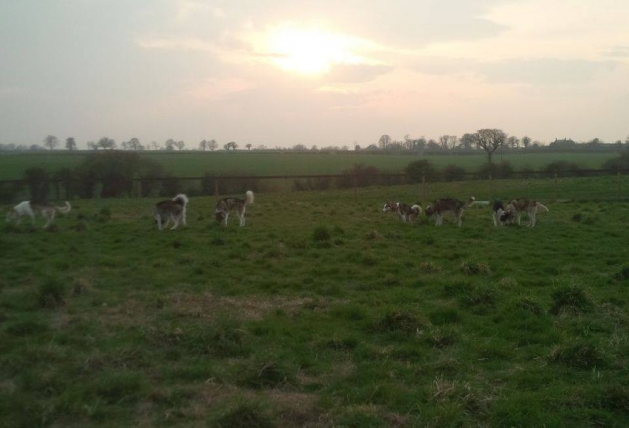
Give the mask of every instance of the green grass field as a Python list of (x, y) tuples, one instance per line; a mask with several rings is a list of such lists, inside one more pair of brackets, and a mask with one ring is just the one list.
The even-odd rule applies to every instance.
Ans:
[[(180, 153), (148, 152), (143, 155), (160, 163), (175, 176), (186, 177), (201, 176), (207, 172), (219, 175), (282, 175), (315, 174), (336, 174), (359, 163), (376, 167), (383, 173), (401, 173), (410, 162), (419, 159), (426, 159), (439, 168), (449, 165), (459, 165), (471, 172), (475, 171), (488, 160), (483, 154), (461, 156), (430, 156), (422, 157), (402, 155), (375, 155), (354, 153), (332, 154), (274, 153), (254, 152), (184, 152)], [(74, 168), (84, 157), (87, 152), (71, 153), (58, 151), (51, 153), (0, 154), (0, 180), (21, 179), (25, 170), (30, 167), (42, 167), (52, 173), (63, 167)], [(521, 153), (502, 156), (503, 160), (511, 162), (516, 171), (527, 167), (537, 170), (556, 160), (564, 160), (578, 164), (583, 169), (598, 169), (608, 159), (616, 157), (617, 153)], [(495, 160), (500, 161), (500, 156), (496, 155)]]
[[(187, 229), (158, 232), (149, 215), (154, 200), (131, 199), (75, 201), (72, 213), (60, 216), (51, 230), (4, 224), (0, 230), (0, 413), (4, 427), (161, 426), (264, 427), (567, 426), (629, 426), (629, 301), (629, 248), (626, 231), (629, 202), (553, 202), (548, 191), (529, 184), (524, 187), (551, 209), (538, 216), (537, 228), (513, 226), (494, 228), (489, 207), (468, 208), (460, 230), (447, 220), (439, 229), (422, 217), (420, 224), (408, 225), (380, 210), (386, 198), (412, 202), (418, 197), (418, 186), (360, 189), (357, 202), (352, 191), (300, 192), (256, 195), (256, 203), (247, 209), (247, 226), (238, 228), (234, 217), (227, 228), (216, 225), (212, 217), (214, 198), (191, 198)], [(440, 184), (431, 189), (430, 197), (446, 193), (462, 198), (472, 193), (482, 196), (484, 185)], [(515, 184), (497, 190), (500, 194), (520, 190)]]

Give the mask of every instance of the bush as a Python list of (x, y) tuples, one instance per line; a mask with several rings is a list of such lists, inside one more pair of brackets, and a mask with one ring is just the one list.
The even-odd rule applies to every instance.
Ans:
[(478, 173), (479, 178), (484, 179), (488, 179), (490, 175), (495, 179), (507, 179), (512, 177), (514, 173), (514, 169), (509, 161), (504, 161), (497, 164), (492, 163), (485, 164), (479, 168)]
[[(56, 171), (52, 178), (57, 182), (58, 188), (64, 189), (65, 195), (65, 199), (71, 199), (77, 192), (77, 184), (75, 173), (72, 169), (65, 167)], [(57, 195), (58, 200), (61, 195)]]
[(564, 287), (558, 289), (552, 293), (553, 304), (549, 311), (552, 314), (556, 315), (563, 311), (567, 310), (575, 312), (588, 312), (592, 311), (594, 305), (583, 289), (573, 284), (572, 286)]
[(375, 166), (367, 166), (363, 164), (356, 164), (351, 168), (343, 171), (337, 181), (338, 188), (350, 188), (355, 186), (360, 187), (364, 187), (377, 184), (379, 171)]
[(30, 199), (36, 201), (45, 201), (49, 192), (49, 184), (48, 186), (49, 175), (43, 168), (37, 167), (32, 167), (25, 170), (24, 177), (30, 193)]
[(602, 167), (603, 169), (622, 170), (629, 170), (629, 150), (625, 150), (616, 158), (610, 159), (605, 162)]
[(457, 181), (464, 181), (466, 172), (464, 168), (459, 166), (453, 165), (449, 165), (444, 168), (442, 173), (444, 181), (448, 182)]
[(544, 167), (543, 170), (548, 173), (556, 173), (560, 176), (581, 176), (582, 174), (580, 167), (576, 163), (563, 160), (552, 162)]
[(414, 162), (409, 163), (405, 169), (405, 172), (411, 181), (416, 183), (418, 182), (422, 182), (422, 177), (424, 177), (426, 181), (439, 181), (440, 177), (438, 172), (436, 168), (429, 161), (425, 160), (412, 161)]

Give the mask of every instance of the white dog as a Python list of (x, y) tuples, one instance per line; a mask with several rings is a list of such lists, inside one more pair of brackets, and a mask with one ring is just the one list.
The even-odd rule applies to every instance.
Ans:
[(64, 207), (58, 207), (46, 202), (40, 203), (29, 201), (23, 201), (14, 207), (7, 213), (6, 220), (8, 221), (17, 220), (16, 224), (19, 224), (22, 216), (30, 216), (33, 225), (35, 222), (35, 216), (37, 212), (40, 212), (47, 221), (43, 227), (45, 228), (53, 222), (57, 211), (64, 214), (70, 212), (71, 206), (68, 201), (65, 202), (66, 206)]
[(153, 215), (160, 231), (167, 227), (172, 218), (174, 225), (171, 230), (175, 229), (179, 226), (180, 220), (186, 227), (186, 215), (187, 205), (189, 201), (185, 194), (178, 194), (171, 200), (161, 201), (154, 206)]

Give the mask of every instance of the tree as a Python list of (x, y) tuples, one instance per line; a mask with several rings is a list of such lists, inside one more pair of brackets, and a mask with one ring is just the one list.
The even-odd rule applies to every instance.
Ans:
[(165, 150), (171, 151), (174, 150), (174, 147), (176, 143), (174, 139), (169, 139), (165, 141)]
[(181, 140), (175, 143), (175, 145), (178, 149), (180, 151), (184, 148), (185, 144), (185, 142)]
[(427, 143), (427, 145), (426, 145), (429, 150), (436, 151), (440, 150), (440, 146), (434, 139), (430, 139)]
[(526, 136), (525, 136), (523, 137), (522, 137), (521, 141), (525, 149), (528, 148), (528, 147), (532, 140), (530, 137)]
[(208, 147), (208, 141), (204, 139), (199, 144), (199, 148), (204, 151), (206, 151)]
[(218, 148), (218, 144), (216, 140), (213, 139), (208, 142), (208, 148), (212, 151), (216, 150)]
[(226, 150), (230, 150), (230, 149), (235, 151), (236, 150), (238, 146), (236, 142), (230, 141), (232, 142), (229, 142), (224, 145), (224, 149)]
[(65, 145), (68, 150), (73, 151), (71, 150), (76, 150), (77, 146), (74, 138), (72, 137), (68, 137), (66, 140), (66, 145)]
[(520, 148), (519, 147), (520, 140), (516, 137), (514, 136), (510, 136), (507, 140), (507, 147), (514, 149)]
[(144, 149), (139, 140), (140, 139), (133, 137), (135, 138), (131, 138), (128, 143), (128, 148), (131, 150), (136, 150), (134, 151), (142, 150)]
[(249, 143), (244, 146), (248, 149), (249, 152), (251, 150), (252, 144)]
[(390, 136), (385, 134), (381, 136), (378, 143), (379, 147), (383, 150), (386, 150), (387, 148), (390, 144), (392, 140)]
[(153, 141), (150, 143), (150, 147), (154, 150), (159, 150), (160, 148), (160, 143), (157, 142), (157, 141)]
[(481, 129), (474, 135), (475, 145), (480, 148), (486, 151), (488, 156), (488, 160), (491, 165), (492, 162), (492, 156), (495, 151), (506, 143), (507, 135), (503, 131), (496, 129)]
[(97, 142), (98, 146), (103, 148), (104, 149), (108, 149), (112, 150), (116, 148), (116, 145), (115, 140), (111, 139), (107, 137), (103, 137)]
[(455, 136), (448, 135), (444, 135), (440, 137), (439, 138), (440, 145), (443, 151), (453, 150), (456, 146), (457, 142), (457, 137)]
[(93, 141), (88, 141), (87, 144), (88, 149), (94, 150), (98, 150), (99, 146)]
[(465, 150), (469, 150), (473, 149), (475, 144), (474, 141), (474, 134), (466, 133), (461, 137), (459, 141), (460, 141), (459, 147)]
[(45, 137), (43, 141), (46, 147), (47, 147), (51, 150), (53, 150), (59, 143), (58, 138), (52, 135), (47, 135), (49, 136)]

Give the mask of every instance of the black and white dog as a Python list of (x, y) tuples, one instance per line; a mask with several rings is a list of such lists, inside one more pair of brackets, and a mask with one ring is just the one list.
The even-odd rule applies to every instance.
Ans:
[(254, 202), (254, 195), (252, 191), (247, 191), (245, 200), (233, 197), (227, 197), (218, 201), (215, 206), (215, 217), (217, 221), (221, 221), (225, 227), (227, 224), (230, 211), (235, 211), (239, 219), (240, 226), (245, 226), (245, 217), (244, 217), (246, 206)]
[(415, 204), (411, 206), (407, 204), (399, 202), (395, 202), (387, 201), (384, 205), (382, 212), (394, 212), (398, 214), (400, 218), (403, 222), (412, 224), (422, 212), (422, 209), (419, 203)]
[(171, 200), (162, 201), (156, 204), (153, 211), (153, 215), (158, 225), (160, 231), (167, 227), (170, 220), (173, 220), (174, 225), (171, 230), (178, 228), (180, 221), (186, 227), (186, 214), (188, 199), (185, 194), (178, 194)]
[(493, 217), (494, 227), (499, 225), (503, 226), (509, 223), (512, 223), (514, 219), (514, 215), (510, 205), (508, 205), (506, 210), (501, 200), (495, 200), (492, 207), (493, 211)]

